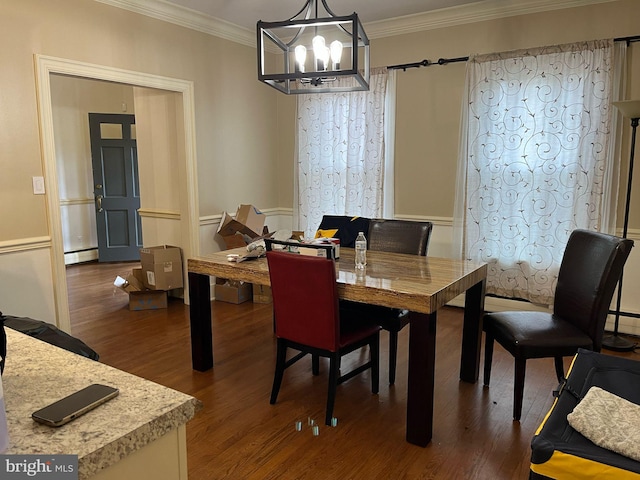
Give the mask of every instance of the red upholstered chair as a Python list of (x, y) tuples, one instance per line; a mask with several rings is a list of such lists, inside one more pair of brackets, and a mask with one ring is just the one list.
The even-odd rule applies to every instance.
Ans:
[[(374, 394), (378, 393), (379, 383), (379, 325), (352, 324), (340, 314), (337, 290), (335, 260), (275, 251), (267, 251), (267, 257), (272, 291), (277, 345), (277, 360), (270, 402), (275, 405), (286, 367), (287, 368), (308, 354), (312, 354), (312, 370), (314, 375), (319, 374), (319, 357), (329, 357), (329, 382), (325, 423), (331, 425), (337, 385), (366, 370), (371, 369), (371, 387)], [(342, 376), (339, 371), (341, 356), (367, 345), (371, 354), (369, 361)], [(289, 347), (300, 352), (287, 361), (287, 352)]]
[(577, 229), (573, 231), (568, 241), (559, 270), (554, 302), (553, 313), (526, 311), (492, 313), (484, 315), (483, 326), (486, 335), (484, 373), (484, 385), (489, 387), (494, 339), (515, 357), (513, 418), (518, 421), (521, 417), (526, 361), (530, 358), (554, 358), (557, 378), (561, 384), (564, 379), (563, 357), (575, 355), (579, 348), (598, 352), (601, 348), (605, 324), (613, 294), (634, 241), (595, 232)]

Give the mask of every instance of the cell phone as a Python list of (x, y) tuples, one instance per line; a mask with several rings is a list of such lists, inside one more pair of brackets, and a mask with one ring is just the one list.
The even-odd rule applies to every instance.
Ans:
[(55, 427), (61, 426), (80, 416), (115, 397), (119, 394), (119, 390), (113, 387), (99, 384), (92, 384), (49, 405), (32, 413), (32, 417), (36, 422)]

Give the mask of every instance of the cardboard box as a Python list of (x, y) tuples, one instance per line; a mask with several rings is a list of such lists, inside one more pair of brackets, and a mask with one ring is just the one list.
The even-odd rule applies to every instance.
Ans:
[(183, 273), (181, 252), (180, 248), (167, 245), (158, 246), (140, 249), (140, 254), (143, 276), (143, 282), (145, 287), (151, 290), (170, 290), (183, 287)]
[(240, 205), (236, 212), (235, 218), (231, 217), (227, 212), (223, 212), (221, 222), (216, 233), (222, 237), (228, 249), (247, 245), (252, 239), (263, 235), (264, 231), (265, 215), (252, 205)]
[(272, 296), (271, 287), (263, 285), (253, 284), (253, 303), (268, 304), (272, 303)]
[(160, 290), (146, 290), (142, 291), (133, 291), (129, 293), (129, 309), (133, 311), (167, 308), (167, 292)]
[(216, 278), (216, 282), (214, 290), (215, 300), (229, 303), (238, 304), (243, 303), (252, 299), (252, 284), (244, 282)]
[(144, 275), (141, 268), (136, 268), (124, 277), (118, 276), (113, 284), (129, 295), (129, 310), (142, 310), (167, 308), (167, 292), (162, 290), (150, 290), (145, 287), (143, 281)]
[(115, 282), (114, 280), (114, 285), (122, 290), (127, 293), (145, 290), (146, 288), (143, 282), (143, 276), (141, 268), (136, 268), (124, 277), (117, 276)]
[(315, 239), (310, 243), (320, 245), (325, 245), (330, 244), (334, 246), (334, 259), (340, 259), (340, 239), (331, 237), (332, 238), (328, 238), (321, 237)]
[(237, 231), (236, 234), (234, 234), (222, 237), (226, 247), (226, 249), (231, 249), (241, 247), (246, 247), (250, 240), (249, 238)]

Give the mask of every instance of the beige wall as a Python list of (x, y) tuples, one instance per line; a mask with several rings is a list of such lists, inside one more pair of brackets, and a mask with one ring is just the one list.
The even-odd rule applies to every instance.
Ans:
[(182, 237), (180, 217), (182, 211), (187, 211), (186, 202), (187, 195), (183, 187), (186, 183), (185, 160), (179, 139), (184, 138), (184, 126), (181, 121), (182, 117), (182, 97), (177, 93), (155, 89), (134, 87), (134, 92), (137, 127), (137, 145), (141, 207), (139, 211), (141, 216), (144, 247), (158, 245), (171, 245), (183, 247), (189, 243), (187, 239)]

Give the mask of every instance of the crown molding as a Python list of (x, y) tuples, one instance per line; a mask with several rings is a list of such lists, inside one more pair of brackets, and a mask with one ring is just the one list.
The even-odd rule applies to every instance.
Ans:
[(533, 14), (548, 11), (586, 6), (596, 4), (613, 2), (618, 0), (486, 0), (481, 2), (436, 10), (420, 14), (404, 16), (376, 22), (371, 22), (364, 25), (366, 31), (369, 38), (380, 38), (479, 22), (521, 15)]
[[(370, 39), (380, 38), (484, 21), (556, 10), (613, 2), (619, 0), (486, 0), (481, 2), (384, 20), (366, 23), (364, 26)], [(164, 0), (94, 0), (98, 2), (154, 18), (252, 47), (256, 45), (255, 32), (225, 21), (187, 8), (172, 4)]]
[(255, 32), (225, 21), (187, 8), (172, 4), (163, 0), (95, 0), (95, 1), (167, 22), (201, 32), (252, 47), (256, 46)]

